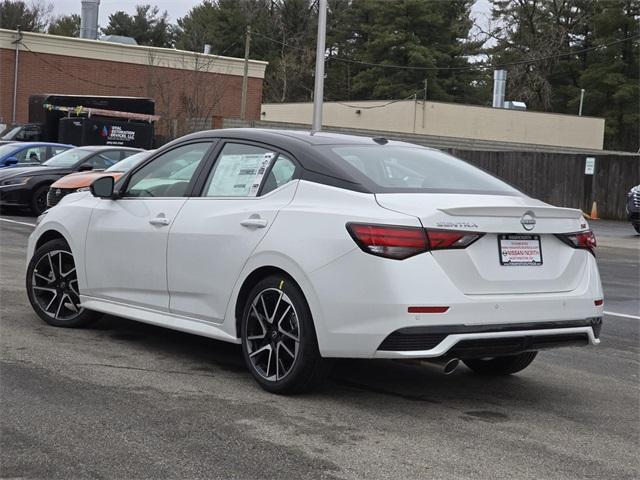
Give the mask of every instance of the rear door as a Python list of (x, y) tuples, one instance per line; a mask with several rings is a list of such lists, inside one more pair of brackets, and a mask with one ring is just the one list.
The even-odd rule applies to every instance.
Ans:
[(208, 140), (179, 145), (167, 151), (131, 173), (121, 199), (99, 199), (93, 211), (86, 239), (85, 260), (88, 286), (87, 295), (137, 306), (167, 311), (169, 304), (167, 284), (167, 243), (169, 232), (180, 210), (186, 201), (204, 161), (213, 146)]
[(299, 168), (292, 156), (269, 146), (250, 143), (242, 143), (235, 140), (223, 144), (211, 172), (203, 181), (202, 196), (187, 199), (170, 232), (167, 259), (168, 282), (170, 294), (170, 309), (172, 313), (215, 322), (222, 322), (233, 287), (246, 261), (274, 222), (279, 210), (292, 201), (296, 188)]

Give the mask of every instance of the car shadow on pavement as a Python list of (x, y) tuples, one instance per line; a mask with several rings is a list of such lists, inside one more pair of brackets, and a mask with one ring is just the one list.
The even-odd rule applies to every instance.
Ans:
[[(330, 375), (317, 389), (301, 397), (328, 398), (342, 402), (358, 402), (363, 398), (376, 404), (394, 398), (400, 401), (420, 402), (449, 409), (453, 408), (486, 421), (498, 422), (506, 418), (499, 410), (526, 403), (535, 403), (537, 398), (545, 397), (546, 403), (556, 397), (563, 404), (568, 393), (554, 384), (535, 380), (530, 373), (505, 377), (488, 377), (474, 374), (461, 364), (452, 375), (444, 375), (439, 367), (427, 364), (389, 360), (332, 359), (332, 369)], [(254, 382), (244, 363), (240, 345), (232, 344), (112, 316), (105, 316), (93, 327), (94, 333), (105, 337), (104, 341), (135, 343), (136, 348), (178, 364), (185, 370), (201, 374), (222, 370), (238, 376), (248, 383)], [(260, 387), (255, 383), (255, 388), (260, 391)], [(496, 408), (487, 408), (493, 404)]]

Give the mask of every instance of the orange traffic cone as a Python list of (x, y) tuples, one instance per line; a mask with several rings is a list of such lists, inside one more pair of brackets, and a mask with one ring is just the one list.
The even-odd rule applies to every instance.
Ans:
[(597, 211), (597, 204), (595, 200), (592, 205), (591, 213), (590, 217), (592, 220), (596, 220), (599, 219)]

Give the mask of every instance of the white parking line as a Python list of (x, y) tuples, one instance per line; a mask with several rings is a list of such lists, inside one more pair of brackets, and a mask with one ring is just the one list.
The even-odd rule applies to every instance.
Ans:
[(618, 313), (614, 312), (604, 311), (605, 315), (615, 316), (619, 317), (628, 318), (639, 320), (640, 320), (640, 316), (636, 316), (628, 314)]
[(10, 223), (22, 225), (27, 226), (34, 227), (37, 225), (29, 223), (17, 221), (3, 218), (0, 218), (0, 221), (8, 222)]

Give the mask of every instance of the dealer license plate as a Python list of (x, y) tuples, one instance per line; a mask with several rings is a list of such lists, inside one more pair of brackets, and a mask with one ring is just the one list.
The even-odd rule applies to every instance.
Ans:
[(503, 234), (498, 236), (499, 252), (501, 265), (506, 266), (537, 266), (542, 265), (542, 257), (540, 235)]

